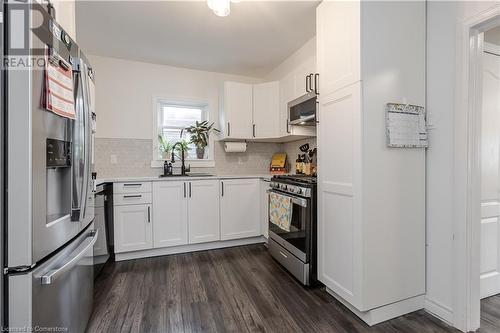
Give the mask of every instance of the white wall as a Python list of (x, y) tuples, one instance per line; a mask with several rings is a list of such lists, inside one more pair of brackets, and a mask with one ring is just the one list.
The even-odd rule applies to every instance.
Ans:
[(316, 57), (316, 37), (313, 37), (308, 41), (299, 49), (292, 54), (279, 65), (263, 78), (266, 81), (280, 80), (281, 79), (306, 62), (310, 59)]
[(430, 144), (427, 154), (427, 297), (426, 308), (459, 328), (464, 329), (466, 325), (464, 308), (456, 308), (462, 300), (456, 288), (465, 277), (455, 275), (455, 241), (463, 241), (454, 239), (455, 235), (454, 196), (455, 176), (462, 175), (465, 168), (456, 168), (456, 147), (467, 141), (462, 137), (455, 137), (456, 97), (457, 44), (458, 40), (461, 44), (459, 27), (468, 19), (490, 8), (500, 6), (498, 1), (441, 2), (427, 1), (427, 107), (431, 129), (429, 134)]
[(56, 0), (52, 1), (56, 14), (56, 20), (62, 27), (70, 36), (73, 40), (77, 40), (76, 39), (75, 2), (74, 0)]
[(153, 131), (153, 96), (175, 99), (199, 101), (209, 103), (210, 121), (218, 122), (218, 102), (220, 85), (226, 80), (234, 80), (244, 82), (256, 82), (258, 79), (175, 67), (90, 55), (89, 59), (96, 72), (96, 88), (97, 138), (118, 138), (151, 139)]

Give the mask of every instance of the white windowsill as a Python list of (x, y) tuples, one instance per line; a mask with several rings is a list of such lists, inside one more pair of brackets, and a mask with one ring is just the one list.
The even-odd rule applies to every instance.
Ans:
[[(198, 168), (211, 168), (215, 167), (215, 162), (216, 161), (207, 159), (205, 160), (185, 160), (185, 164), (186, 166), (190, 165), (191, 167)], [(152, 160), (151, 163), (151, 167), (154, 168), (163, 168), (163, 165), (165, 160)], [(180, 160), (176, 158), (176, 161), (173, 165), (174, 168), (180, 168), (181, 164)]]

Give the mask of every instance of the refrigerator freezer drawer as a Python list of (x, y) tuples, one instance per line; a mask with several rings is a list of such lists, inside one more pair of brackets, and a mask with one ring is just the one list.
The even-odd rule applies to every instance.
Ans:
[(8, 325), (12, 328), (25, 327), (29, 328), (44, 327), (52, 329), (62, 329), (71, 332), (84, 332), (92, 311), (93, 289), (93, 247), (99, 234), (92, 229), (92, 224), (58, 254), (29, 273), (9, 276), (9, 318)]

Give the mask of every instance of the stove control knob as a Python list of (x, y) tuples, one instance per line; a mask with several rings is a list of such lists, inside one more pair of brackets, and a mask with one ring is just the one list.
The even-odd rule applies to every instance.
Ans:
[(288, 188), (287, 185), (281, 185), (280, 189), (281, 187), (281, 190), (285, 190), (285, 192)]
[(296, 193), (298, 194), (302, 194), (302, 192), (303, 192), (301, 188), (298, 188)]
[(291, 187), (290, 189), (289, 187), (289, 192), (294, 193), (295, 192), (295, 188)]

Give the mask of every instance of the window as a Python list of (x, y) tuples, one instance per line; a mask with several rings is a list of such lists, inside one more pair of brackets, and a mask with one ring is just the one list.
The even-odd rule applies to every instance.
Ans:
[[(170, 154), (165, 154), (161, 148), (158, 137), (162, 136), (164, 141), (172, 145), (183, 139), (189, 142), (189, 134), (184, 130), (181, 139), (181, 133), (183, 129), (194, 124), (198, 121), (208, 120), (207, 105), (202, 103), (189, 103), (171, 102), (164, 100), (156, 100), (156, 111), (157, 131), (155, 137), (156, 144), (154, 147), (155, 160), (170, 159)], [(185, 158), (188, 160), (197, 160), (196, 148), (193, 144), (189, 144), (189, 148)], [(209, 147), (206, 147), (205, 151), (204, 160), (208, 159), (209, 153)]]

